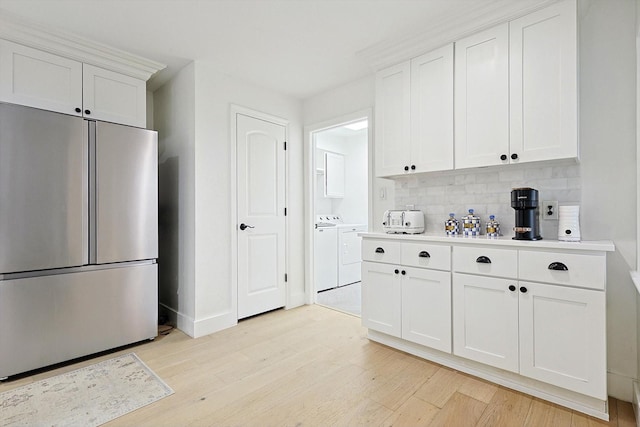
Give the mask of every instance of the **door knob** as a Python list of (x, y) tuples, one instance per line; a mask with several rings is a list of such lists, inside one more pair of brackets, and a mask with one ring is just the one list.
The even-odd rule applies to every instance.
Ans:
[(254, 226), (247, 225), (243, 223), (241, 223), (239, 227), (241, 231), (242, 230), (243, 231), (248, 228), (254, 228)]

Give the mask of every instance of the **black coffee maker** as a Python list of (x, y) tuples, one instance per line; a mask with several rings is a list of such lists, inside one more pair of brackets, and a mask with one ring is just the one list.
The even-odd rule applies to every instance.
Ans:
[(542, 240), (539, 231), (539, 222), (538, 191), (531, 188), (514, 188), (511, 193), (511, 206), (515, 211), (515, 228), (514, 226), (515, 235), (512, 239), (519, 240)]

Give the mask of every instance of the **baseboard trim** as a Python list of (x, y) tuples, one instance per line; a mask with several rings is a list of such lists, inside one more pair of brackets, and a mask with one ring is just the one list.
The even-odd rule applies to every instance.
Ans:
[(289, 296), (287, 304), (286, 303), (285, 309), (291, 309), (302, 306), (306, 304), (306, 295), (303, 291), (303, 293), (299, 293), (295, 294)]
[(176, 328), (193, 338), (197, 338), (214, 333), (233, 326), (237, 325), (237, 315), (230, 312), (208, 317), (204, 319), (196, 320), (164, 304), (160, 303), (160, 307), (169, 315), (169, 321), (176, 326)]
[(639, 383), (634, 381), (633, 384), (633, 397), (632, 404), (634, 412), (637, 427), (640, 427), (640, 385)]

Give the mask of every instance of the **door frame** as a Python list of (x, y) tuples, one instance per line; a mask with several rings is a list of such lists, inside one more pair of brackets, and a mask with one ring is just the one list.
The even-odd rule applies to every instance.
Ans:
[[(235, 104), (230, 104), (230, 197), (229, 201), (231, 214), (230, 219), (231, 241), (231, 262), (232, 310), (235, 311), (236, 321), (238, 317), (238, 270), (239, 262), (237, 250), (238, 250), (238, 222), (237, 216), (238, 212), (237, 203), (238, 198), (237, 171), (237, 115), (242, 114), (257, 119), (285, 127), (285, 141), (289, 144), (289, 121), (285, 119)], [(288, 206), (289, 196), (289, 146), (285, 152), (285, 180), (284, 184), (285, 188), (285, 206)], [(289, 214), (285, 218), (285, 274), (289, 269)], [(291, 301), (288, 282), (285, 282), (285, 309), (290, 308)]]
[(305, 266), (305, 304), (315, 304), (315, 288), (314, 279), (315, 275), (314, 256), (315, 195), (317, 179), (315, 171), (315, 144), (314, 135), (319, 132), (363, 120), (368, 120), (368, 151), (368, 207), (368, 227), (369, 231), (373, 222), (373, 172), (374, 168), (373, 143), (373, 108), (367, 108), (304, 127), (304, 212), (305, 218), (304, 222)]

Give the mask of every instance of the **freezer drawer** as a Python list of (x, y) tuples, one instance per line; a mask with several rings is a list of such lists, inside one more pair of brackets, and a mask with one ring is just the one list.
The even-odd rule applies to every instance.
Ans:
[[(157, 182), (158, 168), (157, 132), (148, 130), (101, 122), (90, 122), (90, 144), (92, 169), (91, 182), (95, 181), (95, 193), (91, 194), (91, 211), (96, 213), (90, 216), (91, 243), (90, 258), (91, 262), (100, 264), (133, 260), (154, 259), (158, 257), (158, 186)], [(93, 129), (95, 129), (95, 141), (93, 137)]]
[(87, 191), (88, 181), (87, 172), (88, 156), (87, 149), (86, 126), (80, 118), (14, 105), (0, 103), (0, 273), (7, 273), (76, 266), (87, 264), (88, 258), (87, 243), (88, 228)]
[(157, 264), (148, 264), (92, 271), (0, 281), (0, 373), (0, 378), (155, 337), (157, 333)]

